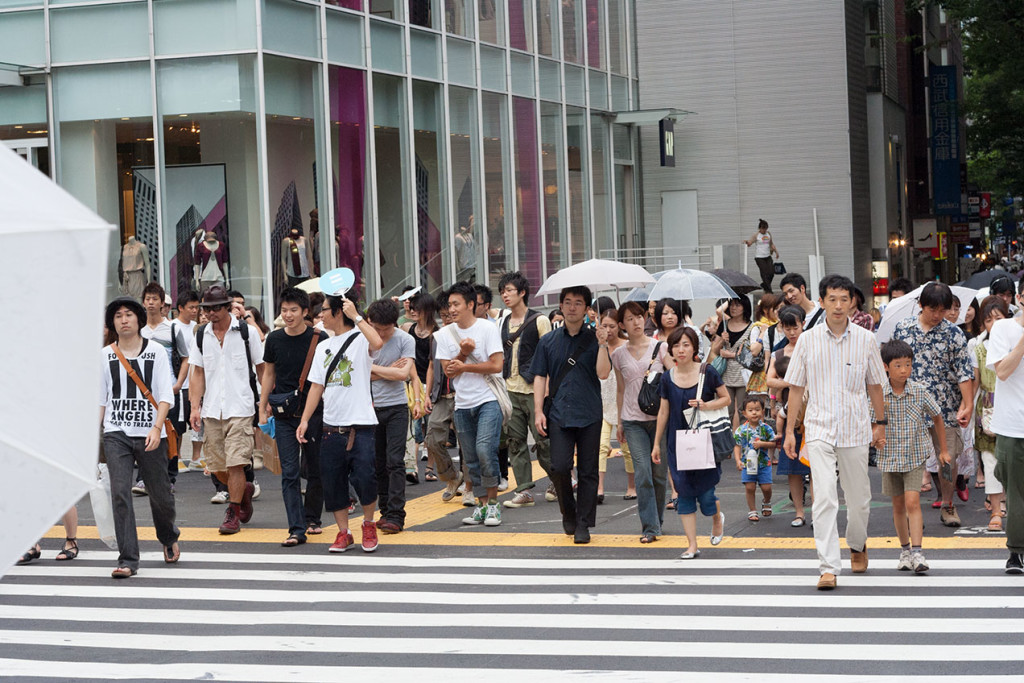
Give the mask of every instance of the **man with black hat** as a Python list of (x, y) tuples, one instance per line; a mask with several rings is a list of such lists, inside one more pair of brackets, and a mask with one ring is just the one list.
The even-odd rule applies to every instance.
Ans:
[(175, 526), (175, 506), (167, 469), (167, 436), (164, 425), (173, 400), (174, 379), (163, 347), (142, 337), (139, 330), (146, 319), (146, 310), (134, 299), (126, 297), (113, 300), (106, 308), (105, 323), (115, 341), (102, 350), (101, 416), (104, 452), (110, 475), (116, 537), (119, 551), (118, 566), (112, 573), (113, 578), (126, 578), (136, 574), (139, 566), (139, 550), (131, 488), (135, 464), (148, 492), (157, 537), (164, 549), (164, 562), (175, 563), (180, 555), (178, 544), (179, 531)]
[(219, 533), (232, 534), (239, 532), (241, 523), (247, 523), (252, 515), (253, 484), (246, 481), (245, 468), (251, 461), (254, 447), (254, 417), (258, 400), (251, 366), (261, 377), (263, 369), (263, 350), (258, 330), (236, 319), (230, 312), (231, 300), (223, 286), (215, 285), (206, 290), (201, 304), (210, 322), (200, 327), (190, 351), (189, 362), (193, 369), (190, 392), (192, 401), (191, 422), (194, 431), (205, 427), (205, 461), (210, 472), (229, 487), (229, 506)]

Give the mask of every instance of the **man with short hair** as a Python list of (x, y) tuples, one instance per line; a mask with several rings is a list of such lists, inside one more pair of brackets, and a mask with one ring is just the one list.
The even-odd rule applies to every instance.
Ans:
[(349, 527), (350, 486), (355, 492), (363, 511), (361, 547), (366, 552), (374, 552), (378, 546), (377, 531), (373, 521), (377, 495), (374, 459), (376, 417), (371, 398), (371, 362), (384, 344), (377, 332), (358, 312), (349, 295), (327, 296), (322, 308), (324, 326), (335, 335), (317, 346), (310, 372), (310, 392), (296, 436), (298, 442), (306, 444), (310, 420), (322, 397), (324, 409), (323, 438), (320, 463), (325, 507), (334, 517), (339, 531), (328, 552), (343, 553), (355, 543)]
[[(1007, 514), (1005, 527), (1007, 548), (1010, 554), (1005, 566), (1006, 574), (1024, 575), (1024, 366), (1020, 363), (1024, 355), (1024, 318), (997, 320), (990, 330), (986, 363), (996, 374), (995, 397), (991, 428), (996, 434), (995, 461), (995, 475), (1004, 488), (1006, 496)], [(1019, 284), (1017, 299), (1024, 307), (1024, 278)]]
[(196, 432), (205, 427), (205, 452), (207, 469), (228, 487), (230, 502), (220, 529), (221, 534), (234, 534), (240, 530), (240, 524), (250, 521), (253, 512), (252, 503), (255, 485), (246, 481), (245, 468), (251, 461), (254, 447), (253, 421), (259, 397), (254, 395), (255, 382), (251, 374), (253, 365), (260, 376), (263, 370), (263, 349), (258, 330), (233, 317), (229, 309), (232, 302), (223, 286), (215, 285), (208, 289), (201, 304), (211, 322), (199, 328), (188, 358), (193, 368), (191, 391), (192, 397), (191, 425)]
[(503, 417), (496, 395), (487, 382), (485, 375), (501, 375), (503, 356), (499, 332), (493, 323), (475, 317), (476, 292), (469, 282), (457, 282), (450, 288), (448, 299), (449, 310), (454, 322), (435, 332), (436, 356), (441, 361), (445, 374), (452, 379), (455, 391), (455, 423), (463, 456), (467, 462), (474, 491), (479, 503), (471, 516), (463, 519), (463, 524), (494, 526), (501, 525), (501, 514), (497, 499), (500, 476), (498, 453)]
[[(429, 399), (429, 413), (425, 438), (426, 446), (432, 458), (439, 477), (446, 485), (441, 497), (443, 502), (450, 502), (457, 494), (459, 487), (470, 479), (464, 457), (460, 462), (460, 469), (456, 470), (448, 448), (448, 442), (454, 416), (455, 394), (452, 378), (447, 376), (443, 370), (443, 361), (436, 358), (436, 348), (431, 362), (434, 367), (428, 378), (431, 383), (425, 389)], [(447, 292), (442, 292), (438, 299), (442, 328), (452, 323), (450, 315)], [(466, 485), (463, 497), (463, 505), (468, 507), (475, 506), (476, 500), (470, 485)]]
[[(867, 530), (871, 497), (868, 463), (868, 446), (885, 447), (885, 419), (871, 421), (868, 398), (875, 415), (885, 416), (882, 386), (887, 378), (874, 335), (863, 328), (850, 323), (849, 315), (853, 307), (855, 285), (847, 278), (832, 274), (823, 279), (818, 289), (822, 296), (825, 323), (803, 333), (798, 338), (785, 378), (790, 387), (788, 415), (798, 415), (805, 406), (804, 436), (814, 484), (813, 529), (819, 564), (818, 590), (833, 590), (836, 586), (841, 564), (837, 517), (839, 507), (837, 475), (842, 486), (848, 514), (846, 538), (851, 551), (851, 567), (854, 574), (867, 571)], [(795, 432), (796, 420), (788, 420), (784, 445), (785, 455), (796, 460), (798, 453)]]
[[(500, 323), (491, 315), (493, 299), (493, 294), (491, 289), (485, 285), (478, 283), (473, 285), (476, 295), (476, 303), (475, 314), (476, 318), (498, 324)], [(500, 478), (498, 491), (503, 492), (507, 490), (509, 484), (508, 479), (510, 462), (509, 457), (509, 450), (507, 442), (507, 431), (503, 427), (498, 453)]]
[(890, 282), (888, 293), (890, 302), (905, 295), (910, 293), (914, 288), (913, 282), (906, 278), (898, 278)]
[[(116, 341), (102, 350), (101, 421), (103, 428), (103, 447), (110, 477), (116, 536), (119, 554), (117, 567), (112, 573), (113, 578), (127, 578), (137, 573), (140, 558), (134, 509), (130, 494), (133, 470), (136, 465), (148, 491), (154, 526), (167, 563), (176, 562), (180, 554), (178, 544), (179, 532), (175, 525), (175, 505), (166, 468), (167, 450), (165, 423), (172, 398), (173, 378), (163, 350), (138, 333), (148, 312), (132, 298), (123, 296), (107, 305), (105, 324)], [(150, 393), (153, 401), (146, 398), (143, 390), (131, 376), (125, 363)]]
[(953, 305), (953, 295), (947, 284), (932, 282), (924, 287), (918, 300), (921, 310), (920, 314), (899, 321), (891, 338), (909, 343), (914, 352), (912, 380), (922, 385), (925, 390), (933, 396), (940, 406), (945, 426), (946, 449), (938, 443), (936, 434), (932, 434), (935, 453), (946, 450), (951, 457), (951, 479), (937, 476), (941, 497), (940, 520), (947, 527), (959, 527), (961, 522), (953, 501), (954, 485), (958, 472), (958, 459), (965, 449), (960, 428), (968, 425), (973, 415), (973, 385), (974, 373), (964, 332), (944, 318)]
[[(512, 404), (512, 414), (507, 424), (509, 459), (516, 479), (516, 496), (504, 502), (504, 507), (515, 508), (535, 505), (532, 490), (535, 486), (528, 440), (528, 430), (532, 432), (536, 446), (537, 460), (546, 474), (551, 477), (550, 441), (537, 431), (534, 411), (532, 361), (541, 338), (551, 331), (551, 321), (542, 312), (527, 308), (531, 284), (521, 272), (503, 274), (499, 282), (499, 292), (510, 314), (503, 319), (500, 326), (504, 355), (503, 374)], [(557, 498), (551, 483), (546, 495), (550, 501)]]
[[(588, 305), (593, 296), (588, 287), (579, 286), (562, 289), (559, 299), (565, 325), (540, 339), (531, 366), (533, 376), (535, 425), (539, 434), (550, 438), (551, 458), (551, 475), (562, 514), (563, 531), (578, 544), (590, 543), (589, 528), (596, 525), (597, 492), (599, 483), (599, 452), (603, 418), (600, 380), (608, 377), (611, 371), (607, 328), (599, 325), (596, 329), (584, 324)], [(578, 476), (577, 496), (573, 496), (572, 473), (574, 454)], [(549, 413), (544, 411), (545, 397), (551, 397)]]
[[(271, 402), (272, 396), (280, 397), (293, 396), (294, 407), (286, 414), (275, 414), (275, 439), (277, 443), (281, 468), (281, 489), (290, 533), (281, 546), (295, 547), (306, 542), (308, 533), (320, 533), (319, 517), (322, 506), (322, 489), (319, 471), (319, 458), (323, 412), (320, 405), (312, 413), (306, 435), (307, 443), (300, 447), (296, 434), (309, 392), (308, 376), (317, 344), (329, 336), (308, 326), (305, 320), (309, 307), (309, 298), (306, 292), (290, 286), (280, 294), (280, 315), (285, 324), (284, 328), (271, 331), (266, 337), (264, 345), (264, 368), (261, 385), (260, 409), (261, 423), (265, 423), (273, 413)], [(304, 509), (301, 487), (301, 458), (305, 456), (307, 483)], [(315, 510), (316, 527), (308, 517)]]
[(805, 313), (804, 331), (809, 330), (824, 319), (824, 310), (818, 303), (808, 298), (806, 294), (806, 281), (800, 273), (790, 272), (783, 277), (780, 287), (787, 304), (800, 306)]
[[(188, 380), (188, 364), (189, 342), (184, 329), (165, 317), (165, 303), (166, 295), (162, 286), (155, 282), (149, 282), (143, 290), (143, 305), (146, 311), (146, 320), (140, 331), (141, 336), (158, 344), (165, 349), (175, 378), (173, 389), (175, 400), (175, 408), (180, 408), (182, 400), (181, 393)], [(177, 456), (167, 462), (172, 493), (176, 482), (179, 458)], [(137, 495), (146, 495), (145, 483), (139, 480), (132, 490)], [(172, 413), (172, 420), (180, 437), (184, 433), (184, 429), (179, 429), (180, 422), (175, 419), (176, 415)]]
[[(396, 327), (400, 312), (393, 302), (386, 298), (371, 302), (366, 312), (366, 317), (383, 342), (374, 359), (371, 369), (371, 390), (377, 421), (375, 432), (375, 466), (377, 485), (377, 498), (381, 516), (376, 526), (383, 534), (397, 534), (404, 529), (406, 496), (405, 445), (409, 427), (409, 412), (406, 385), (415, 372), (415, 342), (410, 334)], [(412, 418), (417, 419), (422, 415), (423, 405), (418, 382), (413, 382), (414, 409)]]

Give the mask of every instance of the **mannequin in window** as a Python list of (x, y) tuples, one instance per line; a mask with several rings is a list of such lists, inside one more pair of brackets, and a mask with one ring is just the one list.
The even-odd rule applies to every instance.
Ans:
[(208, 229), (203, 240), (196, 246), (194, 273), (198, 291), (203, 292), (215, 284), (227, 287), (229, 281), (226, 246), (219, 241), (214, 231)]
[(128, 237), (122, 249), (121, 260), (121, 292), (125, 295), (141, 300), (143, 290), (151, 278), (151, 268), (148, 250), (145, 244), (138, 240), (134, 235)]
[(295, 286), (311, 277), (313, 258), (310, 242), (303, 236), (298, 228), (292, 228), (282, 242), (281, 255), (282, 268), (287, 278), (288, 286)]
[(314, 269), (313, 276), (320, 275), (319, 233), (318, 209), (314, 208), (309, 212), (309, 240), (312, 250)]

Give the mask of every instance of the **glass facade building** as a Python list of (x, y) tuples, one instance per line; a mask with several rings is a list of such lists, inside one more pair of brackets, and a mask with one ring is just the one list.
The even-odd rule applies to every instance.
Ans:
[[(396, 294), (407, 284), (435, 291), (461, 277), (494, 285), (504, 270), (521, 269), (536, 285), (556, 270), (614, 247), (640, 246), (636, 130), (613, 122), (612, 112), (638, 109), (633, 0), (0, 0), (0, 112), (0, 142), (17, 149), (84, 203), (119, 227), (110, 244), (109, 294), (120, 288), (122, 246), (132, 235), (147, 246), (150, 275), (173, 294), (219, 278), (267, 311), (286, 282), (343, 265), (354, 269), (364, 299)], [(220, 247), (213, 257), (197, 248), (211, 232)]]

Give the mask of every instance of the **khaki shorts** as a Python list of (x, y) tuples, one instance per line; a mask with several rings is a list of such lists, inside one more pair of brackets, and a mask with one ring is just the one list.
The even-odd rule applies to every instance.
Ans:
[(209, 472), (226, 472), (230, 467), (250, 465), (254, 448), (254, 440), (252, 416), (223, 419), (204, 418), (204, 459)]
[(908, 472), (882, 472), (882, 494), (887, 497), (902, 496), (908, 491), (914, 492), (918, 492), (921, 486), (925, 468), (923, 464)]

